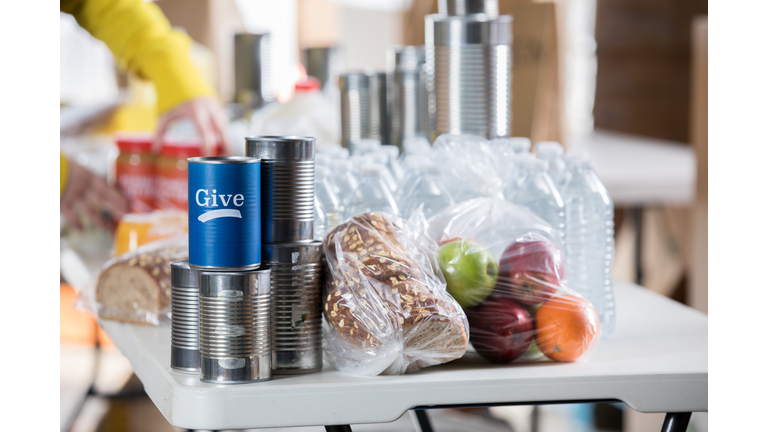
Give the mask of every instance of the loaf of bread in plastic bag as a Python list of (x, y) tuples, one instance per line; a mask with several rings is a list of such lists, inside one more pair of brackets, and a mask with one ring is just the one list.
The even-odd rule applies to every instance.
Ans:
[(326, 334), (326, 355), (338, 369), (364, 375), (387, 374), (401, 374), (460, 358), (465, 353), (468, 342), (468, 328), (466, 317), (457, 303), (447, 292), (438, 268), (432, 261), (437, 245), (425, 235), (407, 226), (405, 220), (383, 213), (365, 213), (354, 217), (334, 229), (325, 239), (326, 269), (326, 282), (323, 307), (326, 320), (329, 324)]

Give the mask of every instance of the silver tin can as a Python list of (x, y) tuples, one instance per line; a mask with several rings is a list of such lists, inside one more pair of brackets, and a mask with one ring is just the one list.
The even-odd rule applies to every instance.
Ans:
[(200, 380), (205, 382), (232, 384), (263, 381), (271, 379), (270, 335), (270, 269), (245, 272), (200, 272), (200, 340), (201, 362)]
[(246, 154), (250, 156), (257, 155), (261, 160), (262, 243), (274, 243), (308, 240), (313, 239), (314, 212), (314, 202), (315, 138), (309, 137), (281, 136), (258, 136), (256, 137), (246, 137)]
[(171, 368), (179, 371), (196, 373), (200, 371), (201, 362), (199, 340), (199, 272), (189, 267), (188, 261), (184, 260), (171, 262), (171, 364)]
[(302, 62), (308, 76), (316, 77), (320, 82), (322, 88), (324, 91), (340, 69), (340, 51), (338, 47), (333, 46), (327, 47), (307, 47), (302, 49)]
[(429, 102), (425, 61), (425, 48), (421, 46), (398, 46), (390, 49), (388, 59), (391, 71), (390, 94), (391, 113), (390, 142), (401, 150), (405, 139), (413, 137), (421, 137), (429, 139), (432, 129), (428, 108)]
[(434, 88), (436, 119), (435, 129), (432, 134), (433, 138), (443, 133), (480, 135), (488, 139), (510, 136), (511, 118), (511, 69), (512, 17), (508, 15), (496, 16), (478, 13), (469, 15), (457, 16), (432, 15), (425, 19), (426, 31), (431, 34), (426, 40), (432, 44), (432, 52), (428, 53), (428, 60), (434, 63), (427, 68), (433, 75), (430, 80)]
[(370, 97), (369, 76), (363, 72), (349, 72), (340, 74), (338, 78), (339, 93), (340, 115), (341, 145), (348, 148), (353, 154), (358, 143), (369, 135), (371, 114), (370, 110), (371, 104)]
[(442, 15), (459, 16), (481, 13), (484, 14), (490, 18), (494, 18), (498, 16), (498, 0), (438, 0), (438, 13)]
[(321, 292), (323, 248), (320, 241), (263, 245), (264, 265), (271, 268), (272, 300), (271, 342), (272, 346), (272, 369), (274, 374), (298, 374), (319, 371), (322, 367)]
[(257, 109), (275, 100), (271, 70), (271, 38), (268, 33), (262, 34), (239, 33), (234, 35), (235, 88), (235, 101), (246, 108)]
[(369, 90), (370, 106), (369, 110), (370, 118), (367, 122), (369, 126), (368, 130), (363, 132), (363, 138), (377, 140), (382, 144), (390, 144), (390, 137), (391, 107), (389, 93), (389, 80), (386, 72), (379, 72), (369, 71), (365, 73), (367, 74), (369, 83)]

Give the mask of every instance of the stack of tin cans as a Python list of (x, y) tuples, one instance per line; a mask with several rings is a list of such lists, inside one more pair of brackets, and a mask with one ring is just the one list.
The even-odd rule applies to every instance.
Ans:
[(314, 201), (314, 137), (248, 137), (246, 141), (247, 157), (201, 157), (188, 159), (189, 175), (189, 261), (178, 261), (171, 264), (172, 284), (171, 367), (179, 371), (199, 373), (202, 381), (222, 384), (256, 382), (271, 379), (273, 374), (290, 374), (314, 372), (322, 369), (321, 317), (322, 241), (313, 241)]
[(272, 378), (270, 340), (270, 269), (261, 268), (261, 160), (250, 157), (199, 157), (188, 159), (189, 217), (189, 261), (178, 261), (171, 264), (172, 286), (171, 367), (177, 370), (199, 373), (201, 381), (217, 383), (246, 383), (268, 380)]
[(284, 136), (280, 137), (246, 137), (246, 155), (262, 160), (261, 176), (262, 229), (264, 266), (271, 270), (271, 331), (272, 373), (277, 374), (294, 374), (314, 372), (322, 369), (321, 320), (322, 241), (313, 241), (314, 225), (314, 198), (315, 138)]

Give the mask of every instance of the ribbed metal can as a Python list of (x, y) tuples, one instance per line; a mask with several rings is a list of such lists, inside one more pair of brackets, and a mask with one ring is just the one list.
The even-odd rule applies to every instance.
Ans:
[(320, 241), (277, 244), (264, 244), (263, 249), (265, 266), (271, 268), (272, 322), (271, 332), (272, 354), (272, 369), (274, 374), (296, 374), (314, 372), (322, 368), (321, 292), (323, 248)]
[(371, 105), (369, 79), (368, 75), (363, 72), (349, 72), (340, 74), (338, 78), (339, 93), (341, 142), (342, 146), (347, 148), (354, 153), (356, 145), (363, 139), (368, 137), (370, 128), (370, 121), (371, 117), (370, 110)]
[(263, 243), (273, 243), (309, 240), (313, 239), (314, 207), (315, 138), (291, 136), (258, 136), (254, 137), (246, 137), (246, 155), (262, 159), (261, 173), (262, 225)]
[(431, 81), (434, 88), (436, 119), (435, 129), (432, 134), (433, 138), (443, 133), (479, 135), (489, 139), (509, 136), (511, 120), (511, 67), (512, 17), (507, 15), (496, 16), (479, 13), (463, 16), (432, 15), (425, 19), (426, 31), (432, 33), (427, 39), (433, 45), (427, 59), (434, 63), (426, 69), (433, 74)]
[(200, 308), (200, 342), (201, 362), (200, 381), (228, 384), (244, 383), (262, 381), (271, 379), (270, 333), (270, 278), (271, 270), (265, 269), (246, 272), (200, 272), (199, 304)]
[(369, 107), (370, 118), (368, 122), (370, 128), (363, 133), (363, 138), (377, 140), (383, 144), (390, 144), (391, 103), (390, 102), (389, 80), (386, 72), (379, 72), (370, 71), (366, 72), (369, 82), (369, 87), (370, 109)]
[(498, 16), (498, 0), (438, 0), (438, 12), (443, 15), (460, 16), (472, 14), (482, 13), (492, 18)]
[(390, 95), (391, 113), (390, 142), (402, 151), (404, 139), (414, 137), (423, 137), (429, 139), (432, 128), (428, 111), (429, 99), (425, 62), (425, 46), (399, 46), (391, 48), (388, 58), (391, 70)]
[(327, 47), (307, 47), (302, 49), (302, 62), (308, 76), (316, 77), (320, 82), (321, 88), (325, 89), (329, 83), (338, 72), (340, 68), (340, 51), (338, 47), (333, 46)]
[(252, 109), (257, 109), (274, 100), (274, 93), (271, 69), (271, 37), (269, 33), (260, 34), (240, 33), (234, 35), (235, 88), (235, 102)]
[(188, 159), (188, 173), (189, 261), (190, 267), (198, 270), (237, 271), (253, 270), (259, 267), (261, 260), (261, 214), (260, 159), (251, 157), (231, 156), (227, 157), (197, 157)]
[(199, 372), (201, 363), (199, 340), (199, 272), (189, 267), (188, 261), (175, 261), (171, 263), (171, 368), (185, 372)]

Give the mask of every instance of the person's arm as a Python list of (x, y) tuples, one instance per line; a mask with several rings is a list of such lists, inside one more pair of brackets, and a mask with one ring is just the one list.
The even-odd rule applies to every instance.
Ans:
[(190, 56), (191, 41), (188, 36), (171, 28), (170, 24), (157, 5), (141, 0), (60, 0), (61, 12), (72, 14), (78, 23), (96, 38), (103, 41), (122, 64), (137, 75), (154, 83), (158, 100), (158, 112), (161, 116), (157, 133), (159, 139), (170, 121), (187, 116), (195, 123), (202, 139), (204, 153), (210, 154), (217, 140), (227, 144), (226, 121), (214, 91), (203, 79), (192, 62)]
[[(113, 228), (109, 221), (119, 221), (129, 210), (129, 202), (118, 190), (109, 186), (103, 178), (97, 176), (87, 169), (76, 163), (71, 163), (64, 155), (60, 153), (60, 212), (74, 227), (81, 229), (80, 217), (82, 214), (106, 230), (111, 232)], [(110, 218), (105, 220), (105, 214)]]

